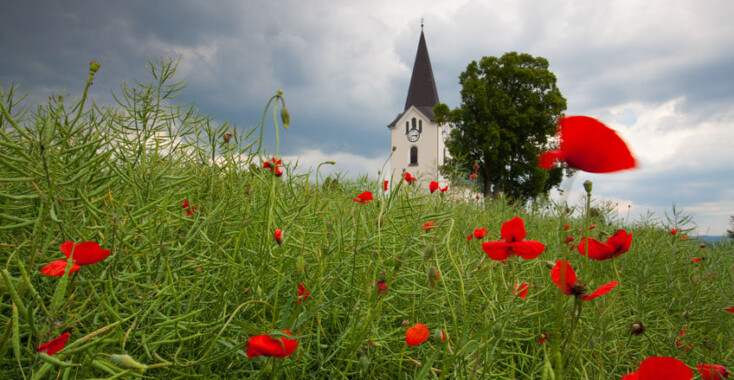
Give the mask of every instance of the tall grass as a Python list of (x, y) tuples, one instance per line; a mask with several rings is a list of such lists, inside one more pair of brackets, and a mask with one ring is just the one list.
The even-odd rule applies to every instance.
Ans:
[[(734, 316), (723, 310), (734, 303), (731, 243), (701, 249), (698, 242), (670, 234), (669, 227), (685, 228), (689, 218), (675, 211), (666, 224), (645, 220), (627, 225), (604, 210), (600, 201), (589, 220), (572, 216), (573, 206), (538, 201), (528, 208), (500, 201), (463, 200), (426, 192), (402, 182), (393, 184), (389, 194), (373, 179), (330, 181), (320, 185), (311, 173), (300, 173), (284, 162), (285, 176), (276, 177), (261, 165), (272, 158), (262, 151), (262, 128), (282, 128), (277, 112), (284, 104), (280, 92), (270, 99), (260, 124), (252, 128), (218, 123), (176, 100), (184, 85), (174, 81), (175, 63), (165, 59), (149, 66), (149, 79), (116, 93), (117, 107), (106, 108), (85, 100), (91, 73), (82, 99), (72, 102), (66, 94), (52, 95), (47, 104), (28, 106), (19, 101), (15, 88), (4, 89), (0, 122), (0, 247), (4, 261), (4, 280), (0, 287), (0, 375), (4, 378), (351, 378), (524, 378), (611, 379), (634, 370), (646, 356), (674, 356), (694, 368), (697, 363), (734, 364)], [(483, 241), (499, 240), (501, 224), (516, 216), (523, 217), (529, 238), (547, 246), (539, 258), (527, 261), (514, 256), (505, 264), (488, 259), (477, 239), (466, 240), (475, 228), (486, 227), (490, 233)], [(620, 284), (608, 295), (585, 302), (576, 323), (573, 297), (565, 296), (550, 280), (548, 261), (568, 259), (590, 289), (618, 278)], [(64, 257), (58, 246), (65, 241), (94, 241), (114, 252), (106, 259), (62, 278), (41, 275), (41, 266)], [(605, 238), (621, 227), (634, 234), (631, 250), (612, 261), (589, 261), (566, 243), (567, 236)], [(284, 359), (245, 356), (248, 337), (288, 329), (298, 341), (296, 352)], [(405, 345), (406, 328), (420, 322), (446, 341), (435, 337), (418, 346)], [(66, 348), (50, 357), (35, 353), (37, 347), (69, 328), (72, 334)], [(527, 299), (513, 296), (514, 283), (530, 283)], [(351, 200), (367, 189), (377, 198), (366, 205)], [(641, 320), (646, 329), (643, 335), (630, 335), (630, 325)], [(297, 299), (298, 284), (303, 284), (312, 294), (300, 304)], [(146, 366), (146, 370), (119, 359), (121, 353)], [(283, 230), (282, 245), (272, 236), (275, 229)], [(190, 217), (182, 206), (185, 199), (194, 206)], [(436, 227), (426, 233), (420, 227), (431, 220)], [(375, 282), (387, 283), (387, 293), (379, 293)]]

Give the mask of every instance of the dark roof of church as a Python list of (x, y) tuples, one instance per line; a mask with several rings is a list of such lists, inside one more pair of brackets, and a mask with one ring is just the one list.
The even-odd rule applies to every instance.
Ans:
[(403, 114), (406, 111), (413, 105), (432, 121), (434, 121), (433, 107), (440, 102), (439, 101), (429, 55), (423, 31), (421, 31), (419, 43), (414, 63), (412, 75), (406, 100), (404, 110), (388, 127), (392, 127)]

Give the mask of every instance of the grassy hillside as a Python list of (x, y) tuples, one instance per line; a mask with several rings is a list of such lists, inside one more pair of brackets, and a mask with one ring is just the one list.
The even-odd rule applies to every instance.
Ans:
[[(375, 179), (317, 181), (316, 173), (297, 174), (286, 161), (283, 176), (275, 176), (275, 165), (261, 149), (262, 129), (215, 124), (192, 108), (174, 103), (181, 84), (170, 84), (175, 66), (165, 62), (152, 68), (149, 82), (134, 89), (125, 87), (117, 96), (121, 106), (111, 109), (53, 96), (46, 105), (22, 104), (5, 88), (0, 133), (0, 241), (5, 279), (0, 287), (0, 377), (7, 378), (354, 378), (524, 378), (613, 379), (632, 371), (648, 356), (672, 356), (693, 368), (700, 362), (734, 366), (734, 315), (724, 310), (732, 305), (734, 251), (729, 241), (706, 250), (684, 236), (687, 218), (675, 213), (670, 226), (644, 222), (624, 226), (598, 202), (590, 220), (570, 216), (588, 214), (583, 207), (540, 201), (524, 207), (501, 201), (456, 200), (452, 192), (431, 194), (405, 182), (393, 183), (387, 193)], [(500, 240), (502, 224), (516, 217), (523, 218), (527, 241), (539, 241), (546, 249), (535, 259), (512, 256), (504, 263), (489, 259), (481, 243)], [(111, 255), (60, 278), (41, 274), (43, 266), (66, 257), (59, 247), (66, 242), (96, 242)], [(621, 228), (633, 235), (629, 251), (613, 259), (598, 261), (584, 257), (572, 246), (586, 236), (604, 241)], [(550, 269), (558, 259), (570, 262), (588, 294), (605, 283), (619, 282), (609, 293), (588, 301), (564, 293), (551, 280)], [(297, 348), (287, 357), (248, 356), (248, 338), (268, 334), (297, 340)], [(428, 327), (431, 337), (417, 346), (406, 345), (406, 331), (419, 322)], [(37, 348), (66, 332), (70, 335), (64, 349), (50, 356), (36, 353)], [(280, 95), (275, 95), (264, 112), (279, 125)], [(526, 299), (514, 295), (515, 284), (529, 283)], [(352, 200), (366, 190), (376, 199), (364, 204)], [(466, 239), (483, 226), (486, 237)], [(282, 230), (281, 244), (275, 241), (274, 230)], [(299, 283), (310, 293), (299, 296)], [(684, 231), (671, 235), (672, 226)]]

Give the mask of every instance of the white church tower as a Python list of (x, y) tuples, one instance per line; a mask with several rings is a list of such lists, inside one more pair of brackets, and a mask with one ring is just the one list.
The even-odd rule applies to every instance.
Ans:
[(423, 25), (421, 25), (421, 33), (408, 92), (403, 112), (398, 115), (388, 126), (391, 134), (391, 148), (395, 149), (391, 158), (391, 167), (393, 175), (392, 182), (402, 180), (403, 174), (407, 171), (414, 177), (418, 178), (420, 186), (427, 188), (430, 181), (438, 181), (442, 187), (446, 185), (446, 181), (439, 173), (439, 168), (449, 156), (445, 144), (449, 127), (436, 124), (433, 109), (439, 101), (429, 56), (423, 31)]

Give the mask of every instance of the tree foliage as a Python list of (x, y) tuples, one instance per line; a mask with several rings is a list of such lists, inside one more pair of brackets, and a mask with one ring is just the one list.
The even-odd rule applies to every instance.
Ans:
[(726, 236), (731, 239), (734, 239), (734, 215), (732, 216), (730, 216), (730, 224), (732, 227), (732, 229), (728, 229), (726, 232)]
[(481, 167), (478, 178), (485, 196), (490, 195), (497, 196), (500, 192), (513, 199), (528, 199), (545, 193), (562, 182), (562, 169), (547, 170), (537, 167), (537, 158), (540, 152), (547, 147), (550, 138), (555, 132), (557, 120), (566, 108), (566, 101), (557, 87), (555, 75), (548, 70), (549, 64), (545, 58), (511, 52), (500, 57), (483, 57), (479, 62), (473, 61), (460, 76), (462, 104), (452, 111), (444, 104), (438, 104), (434, 111), (439, 123), (450, 123), (454, 127), (447, 145), (452, 157), (446, 166), (466, 168), (468, 173), (477, 161)]

